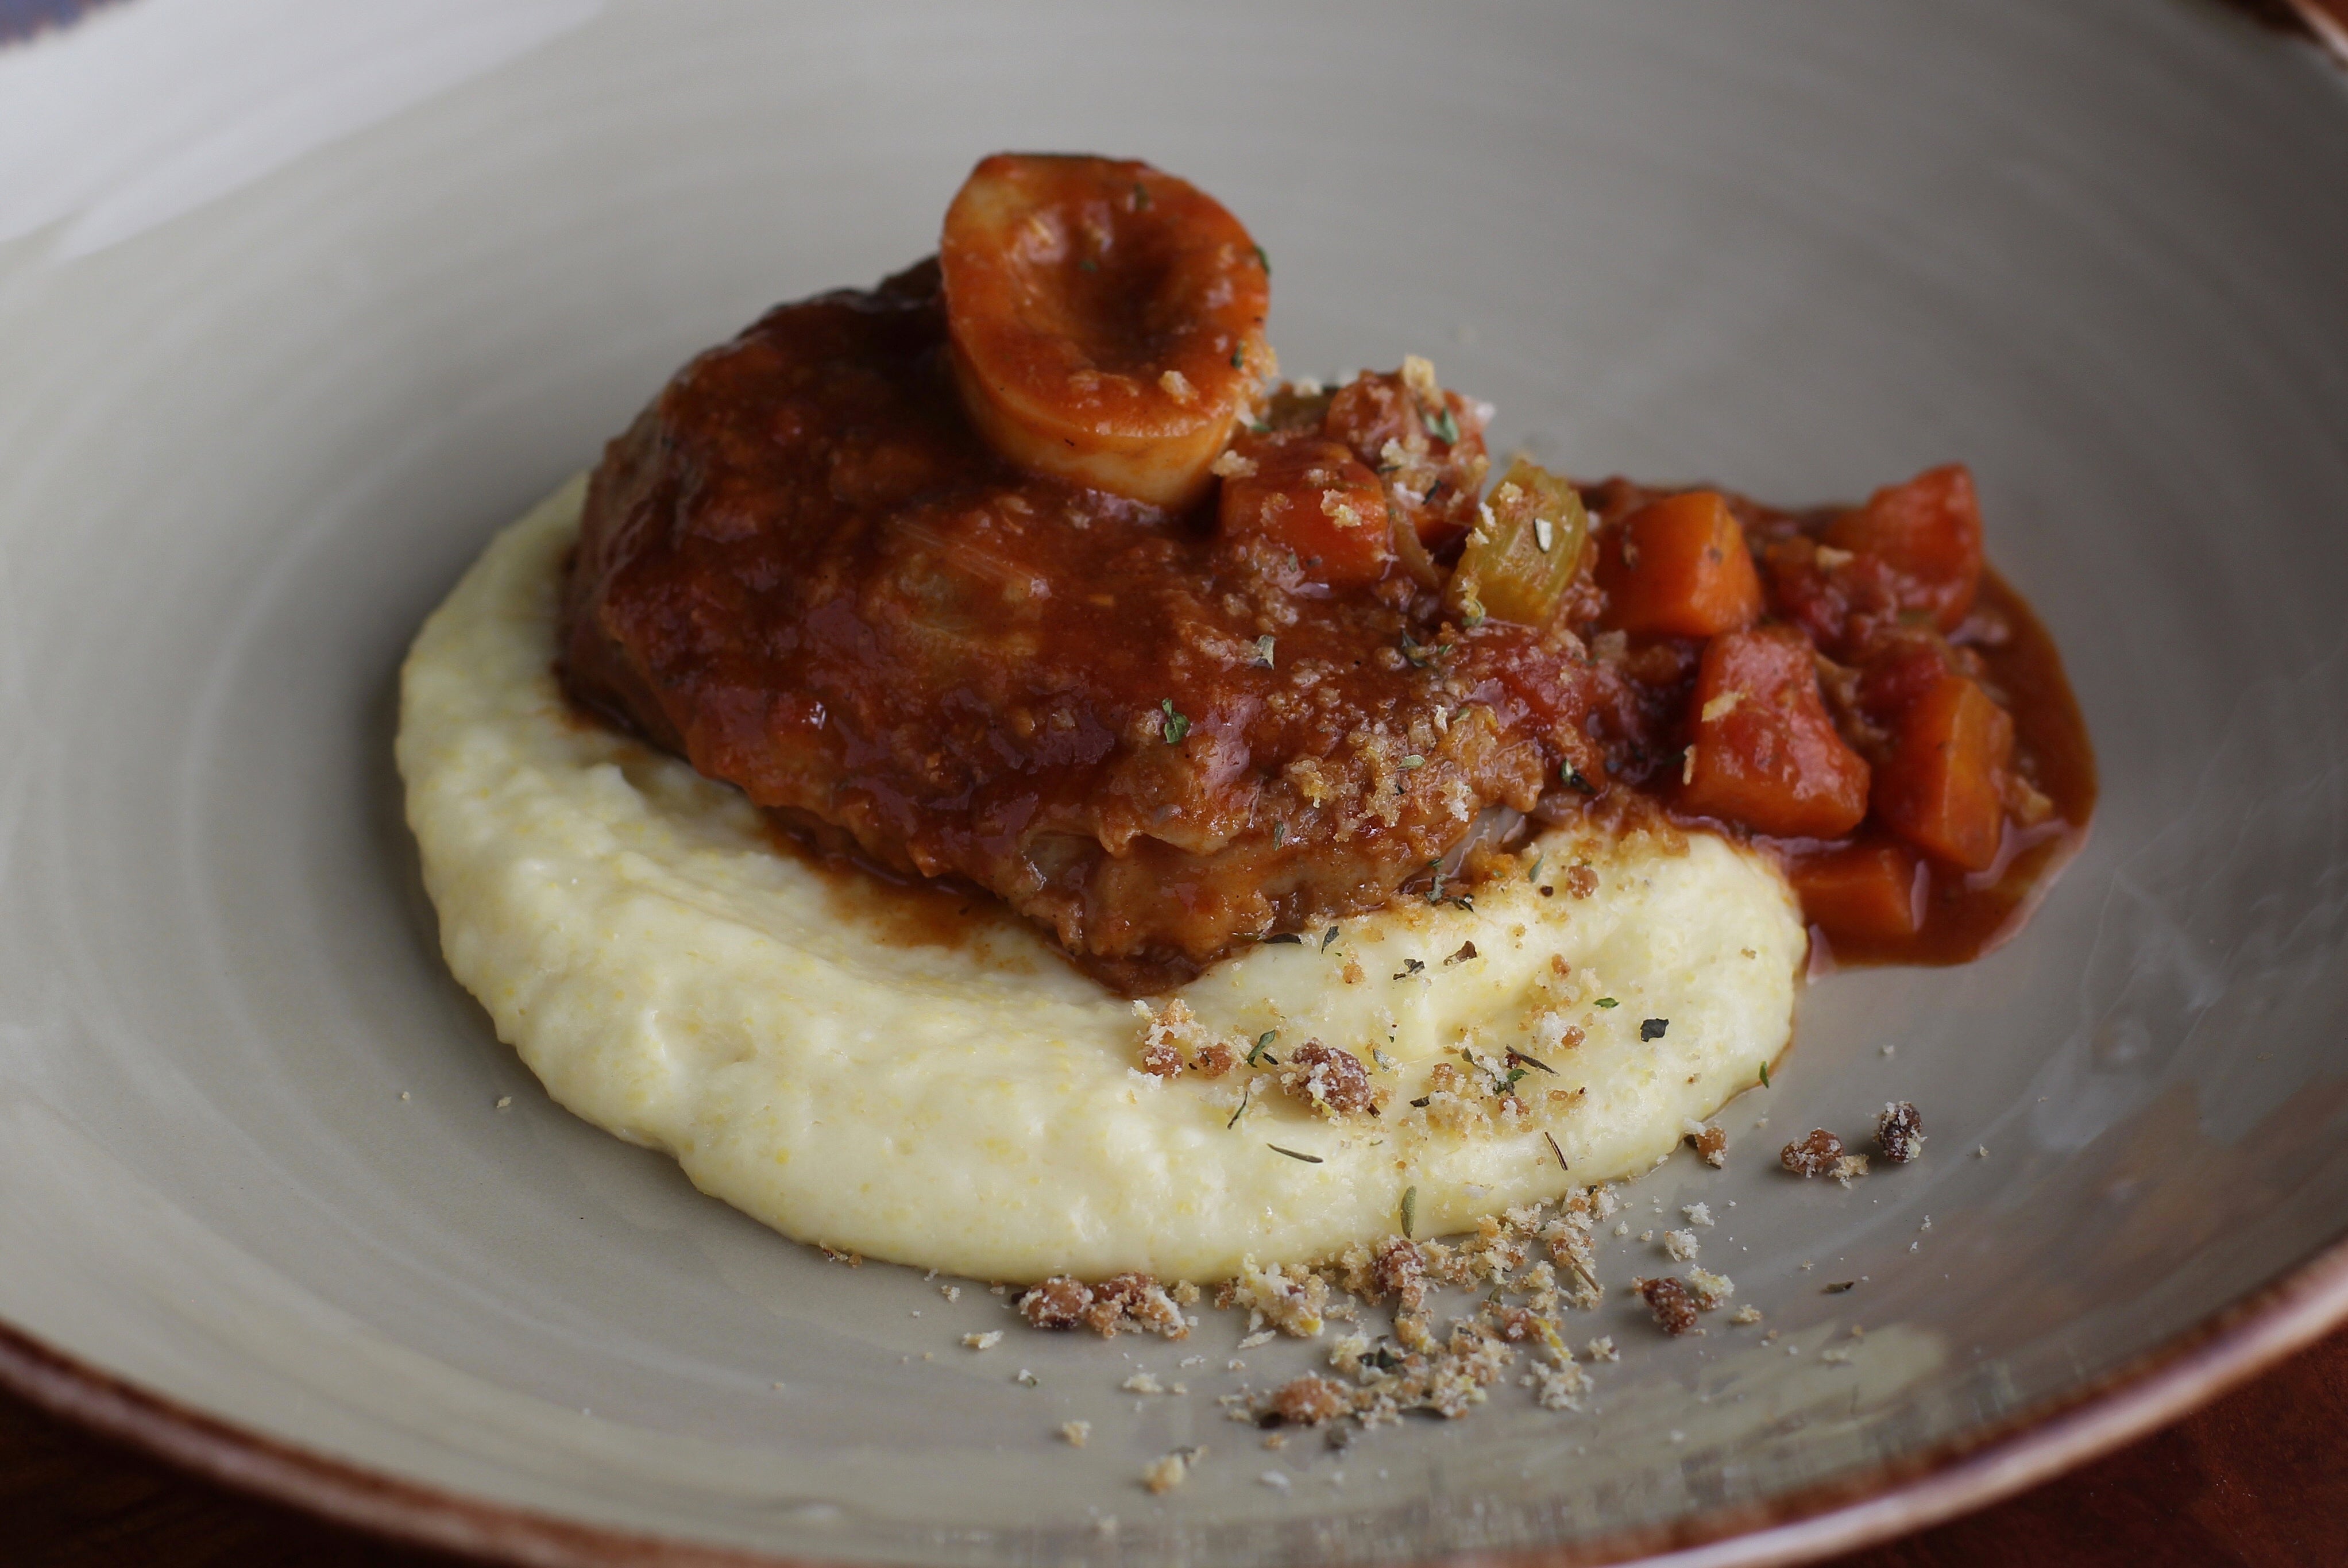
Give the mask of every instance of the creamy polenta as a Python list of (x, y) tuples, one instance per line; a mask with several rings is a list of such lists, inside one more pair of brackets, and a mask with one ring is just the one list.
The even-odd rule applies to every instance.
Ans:
[[(736, 791), (573, 713), (553, 675), (559, 573), (576, 532), (584, 481), (573, 481), (499, 537), (421, 631), (405, 669), (397, 759), (448, 963), (560, 1104), (624, 1139), (672, 1153), (697, 1186), (793, 1237), (910, 1264), (1004, 1281), (1136, 1271), (1204, 1281), (1231, 1276), (1246, 1258), (1312, 1260), (1402, 1228), (1406, 1195), (1418, 1235), (1460, 1228), (1480, 1214), (1647, 1169), (1787, 1044), (1806, 933), (1782, 876), (1763, 859), (1711, 835), (1549, 833), (1522, 849), (1522, 872), (1479, 882), (1469, 908), (1414, 899), (1303, 940), (1253, 946), (1152, 1006), (1120, 999), (1064, 964), (1027, 925), (1000, 921), (953, 944), (910, 940), (873, 898), (842, 899), (836, 876), (778, 849), (762, 818)], [(1378, 1112), (1335, 1116), (1282, 1080), (1282, 1063), (1315, 1039), (1357, 1057), (1381, 1097)]]

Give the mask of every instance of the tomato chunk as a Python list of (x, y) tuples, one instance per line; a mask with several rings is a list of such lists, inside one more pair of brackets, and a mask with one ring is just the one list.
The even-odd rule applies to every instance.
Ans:
[(1302, 577), (1336, 588), (1376, 583), (1395, 557), (1385, 490), (1377, 475), (1340, 441), (1312, 438), (1242, 444), (1241, 449), (1254, 471), (1227, 474), (1220, 491), (1219, 526), (1226, 537), (1236, 540), (1253, 535), (1286, 547), (1296, 555)]
[(1768, 627), (1718, 635), (1704, 650), (1691, 702), (1693, 745), (1679, 800), (1684, 809), (1743, 823), (1758, 831), (1782, 837), (1837, 838), (1856, 827), (1868, 810), (1869, 769), (1842, 739), (1823, 706), (1808, 640), (1788, 627)]
[(1741, 529), (1720, 493), (1692, 490), (1654, 500), (1603, 533), (1596, 577), (1611, 600), (1604, 624), (1635, 634), (1708, 637), (1749, 626), (1760, 617), (1764, 605), (1762, 587)]
[(1837, 519), (1826, 531), (1822, 542), (1831, 548), (1875, 557), (1890, 569), (1892, 588), (1901, 609), (1927, 614), (1942, 631), (1954, 630), (1972, 606), (1983, 568), (1982, 532), (1975, 489), (1967, 468), (1954, 464), (1932, 469), (1903, 483), (1879, 490), (1866, 503)]
[(2014, 739), (2013, 721), (1973, 680), (1950, 671), (1910, 701), (1895, 720), (1893, 750), (1874, 773), (1873, 810), (1886, 827), (1927, 852), (1968, 871), (1986, 870), (1995, 861), (2002, 841), (2003, 775), (2011, 763)]
[(1829, 937), (1870, 944), (1913, 937), (1922, 927), (1929, 875), (1919, 857), (1904, 846), (1890, 842), (1865, 842), (1795, 861), (1788, 875), (1807, 921), (1824, 930)]

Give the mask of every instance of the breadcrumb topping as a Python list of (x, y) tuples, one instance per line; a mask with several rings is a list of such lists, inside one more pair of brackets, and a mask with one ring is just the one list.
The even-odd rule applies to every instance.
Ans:
[(1312, 1038), (1295, 1049), (1280, 1073), (1281, 1087), (1292, 1097), (1329, 1116), (1375, 1114), (1386, 1096), (1375, 1085), (1362, 1061), (1349, 1052)]
[[(1459, 1419), (1509, 1382), (1547, 1410), (1581, 1411), (1594, 1391), (1589, 1367), (1621, 1358), (1612, 1336), (1591, 1338), (1578, 1356), (1565, 1340), (1565, 1312), (1596, 1308), (1604, 1298), (1593, 1251), (1596, 1234), (1621, 1209), (1615, 1190), (1601, 1185), (1481, 1218), (1468, 1234), (1420, 1241), (1408, 1233), (1415, 1186), (1396, 1207), (1406, 1233), (1352, 1246), (1319, 1265), (1245, 1260), (1236, 1276), (1215, 1288), (1216, 1305), (1249, 1314), (1242, 1351), (1285, 1337), (1313, 1339), (1331, 1331), (1324, 1368), (1291, 1377), (1266, 1390), (1241, 1389), (1219, 1399), (1231, 1418), (1269, 1429), (1265, 1447), (1279, 1447), (1282, 1430), (1327, 1429), (1333, 1448), (1413, 1412)], [(1145, 1274), (1123, 1274), (1095, 1284), (1055, 1275), (1015, 1297), (1019, 1313), (1036, 1328), (1087, 1327), (1107, 1337), (1130, 1329), (1182, 1339), (1194, 1323), (1180, 1311), (1202, 1294), (1187, 1281), (1167, 1288)], [(1331, 1118), (1375, 1113), (1383, 1096), (1361, 1058), (1311, 1039), (1279, 1064), (1275, 1080), (1288, 1095)], [(1702, 1335), (1704, 1315), (1726, 1309), (1737, 1293), (1729, 1276), (1693, 1265), (1684, 1274), (1632, 1279), (1630, 1287), (1665, 1336)], [(1200, 1068), (1228, 1043), (1210, 1039), (1179, 1001), (1142, 1005), (1144, 1069), (1162, 1077)], [(1462, 1044), (1429, 1074), (1430, 1094), (1413, 1107), (1433, 1112), (1447, 1097), (1467, 1109), (1479, 1078), (1497, 1078), (1517, 1064)], [(1818, 1128), (1780, 1150), (1787, 1171), (1849, 1182), (1869, 1173), (1868, 1157), (1850, 1153), (1832, 1131)], [(1914, 1158), (1923, 1139), (1913, 1105), (1890, 1101), (1877, 1121), (1877, 1141), (1894, 1163)], [(1708, 1202), (1681, 1204), (1687, 1229), (1643, 1232), (1676, 1262), (1691, 1264), (1699, 1253), (1698, 1231), (1720, 1222)], [(1181, 1486), (1205, 1450), (1182, 1448), (1146, 1467), (1142, 1484), (1158, 1495)], [(1433, 1292), (1439, 1285), (1482, 1294), (1470, 1315), (1437, 1323)], [(1717, 1125), (1689, 1123), (1685, 1135), (1709, 1164), (1722, 1164), (1727, 1140)], [(1179, 1395), (1187, 1389), (1136, 1369), (1119, 1386), (1129, 1394)], [(1384, 1305), (1393, 1311), (1388, 1333), (1359, 1322), (1359, 1309)], [(1057, 1429), (1070, 1446), (1084, 1447), (1091, 1428), (1075, 1420)], [(1726, 1315), (1737, 1326), (1761, 1324), (1763, 1311), (1746, 1303)], [(964, 1336), (973, 1349), (992, 1348), (1000, 1331)]]
[(1728, 1277), (1699, 1268), (1690, 1270), (1686, 1284), (1690, 1297), (1699, 1312), (1708, 1313), (1717, 1310), (1732, 1297), (1735, 1292), (1735, 1285)]
[(1925, 1140), (1917, 1108), (1910, 1101), (1886, 1102), (1877, 1120), (1877, 1141), (1884, 1158), (1894, 1163), (1906, 1163), (1921, 1157)]
[(1189, 1448), (1173, 1451), (1152, 1461), (1144, 1469), (1141, 1480), (1146, 1489), (1154, 1495), (1161, 1495), (1181, 1486), (1186, 1481), (1190, 1469), (1206, 1455), (1203, 1448)]
[(1243, 1260), (1239, 1274), (1218, 1290), (1217, 1305), (1246, 1309), (1251, 1332), (1263, 1329), (1267, 1325), (1292, 1337), (1316, 1337), (1323, 1330), (1331, 1295), (1329, 1283), (1307, 1265), (1261, 1265), (1251, 1256)]
[(1844, 1157), (1844, 1147), (1839, 1138), (1827, 1130), (1818, 1128), (1802, 1139), (1787, 1144), (1780, 1152), (1780, 1162), (1787, 1171), (1806, 1178), (1837, 1172), (1837, 1161)]
[(1646, 1304), (1656, 1324), (1666, 1333), (1675, 1336), (1703, 1332), (1698, 1321), (1698, 1307), (1685, 1283), (1674, 1276), (1635, 1280), (1632, 1287)]
[(1017, 1303), (1020, 1313), (1032, 1326), (1046, 1329), (1070, 1329), (1082, 1326), (1107, 1338), (1128, 1330), (1159, 1334), (1173, 1341), (1186, 1337), (1191, 1326), (1168, 1291), (1148, 1275), (1127, 1273), (1090, 1285), (1068, 1276), (1054, 1276), (1023, 1293)]

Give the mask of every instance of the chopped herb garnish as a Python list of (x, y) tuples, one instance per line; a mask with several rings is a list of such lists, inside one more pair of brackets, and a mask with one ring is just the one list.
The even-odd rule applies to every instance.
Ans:
[(1430, 860), (1426, 865), (1433, 879), (1426, 898), (1427, 903), (1436, 904), (1443, 902), (1444, 877), (1440, 868), (1439, 861)]
[(1264, 1031), (1257, 1039), (1245, 1058), (1246, 1065), (1252, 1067), (1266, 1063), (1278, 1066), (1278, 1058), (1268, 1056), (1267, 1047), (1277, 1037), (1277, 1029)]
[(1560, 1147), (1551, 1133), (1544, 1130), (1544, 1136), (1557, 1160), (1561, 1171), (1570, 1171), (1570, 1167)]
[(1415, 770), (1425, 766), (1426, 759), (1422, 754), (1406, 754), (1401, 760), (1399, 766), (1406, 770)]
[(1450, 644), (1428, 645), (1416, 642), (1406, 630), (1400, 636), (1400, 649), (1406, 662), (1416, 668), (1426, 668), (1451, 652)]
[(1512, 1089), (1515, 1084), (1529, 1075), (1522, 1067), (1512, 1067), (1504, 1078), (1498, 1081), (1503, 1091)]
[(1257, 637), (1255, 644), (1255, 665), (1259, 667), (1269, 669), (1274, 667), (1276, 643), (1275, 636), (1266, 634)]
[(1284, 841), (1287, 830), (1284, 820), (1276, 820), (1273, 829), (1272, 842), (1274, 849), (1279, 849)]
[(1759, 1079), (1761, 1087), (1766, 1088), (1770, 1086), (1769, 1067), (1766, 1061), (1761, 1064), (1759, 1071)]
[(1667, 1031), (1669, 1019), (1652, 1017), (1641, 1020), (1640, 1037), (1643, 1041), (1652, 1041), (1663, 1037)]
[(1243, 370), (1245, 366), (1244, 345), (1234, 348), (1230, 359), (1231, 367), (1236, 370)]
[(1267, 253), (1262, 244), (1258, 243), (1253, 247), (1256, 257), (1268, 277), (1272, 269), (1271, 269)]
[(1424, 1109), (1431, 1104), (1432, 1095), (1413, 1099), (1409, 1103), (1413, 1108)]
[(1403, 970), (1396, 972), (1391, 978), (1397, 980), (1422, 973), (1426, 967), (1424, 962), (1416, 958), (1406, 958)]
[(1281, 933), (1264, 935), (1257, 940), (1263, 944), (1302, 944), (1303, 939), (1297, 933)]
[(1539, 874), (1546, 857), (1543, 855), (1536, 859), (1529, 872), (1528, 877), (1529, 882), (1538, 882)]
[(1169, 744), (1179, 744), (1188, 734), (1191, 726), (1190, 720), (1175, 709), (1170, 698), (1161, 700), (1160, 707), (1164, 716), (1161, 727), (1161, 738)]
[(1145, 185), (1139, 181), (1136, 181), (1133, 187), (1133, 206), (1136, 211), (1148, 210), (1151, 204), (1151, 197)]
[(1601, 1008), (1611, 1009), (1619, 1006), (1618, 1000), (1611, 996), (1597, 998), (1593, 1005)]
[(1459, 431), (1453, 413), (1447, 403), (1426, 420), (1429, 432), (1447, 444), (1456, 444), (1459, 438)]
[(1406, 1188), (1400, 1202), (1399, 1211), (1402, 1233), (1406, 1238), (1414, 1237), (1416, 1214), (1417, 1189), (1415, 1184)]
[(1324, 1163), (1323, 1158), (1276, 1145), (1267, 1143), (1266, 1147), (1294, 1160), (1310, 1163)]
[(1568, 788), (1585, 795), (1594, 796), (1597, 792), (1595, 787), (1570, 762), (1561, 767), (1561, 779)]
[(1397, 1063), (1381, 1048), (1373, 1047), (1373, 1057), (1381, 1069), (1391, 1071), (1395, 1069)]
[(1339, 936), (1339, 927), (1333, 925), (1324, 932), (1320, 945), (1320, 951), (1325, 953)]
[(1242, 1099), (1240, 1105), (1234, 1111), (1226, 1125), (1228, 1131), (1235, 1127), (1237, 1121), (1250, 1107), (1252, 1085), (1251, 1079), (1243, 1088)]
[(1524, 1053), (1511, 1049), (1508, 1053), (1508, 1059), (1513, 1063), (1522, 1063), (1554, 1077), (1556, 1070), (1543, 1062)]

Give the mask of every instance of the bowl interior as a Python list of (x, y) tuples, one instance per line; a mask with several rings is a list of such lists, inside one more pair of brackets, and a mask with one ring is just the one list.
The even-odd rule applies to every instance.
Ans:
[[(2213, 7), (2171, 0), (1842, 5), (1124, 8), (409, 3), (296, 19), (238, 0), (199, 14), (129, 4), (0, 54), (0, 1319), (136, 1383), (275, 1439), (423, 1484), (602, 1526), (829, 1557), (953, 1562), (1366, 1560), (1607, 1536), (1869, 1473), (2049, 1403), (2184, 1333), (2348, 1230), (2347, 1008), (2348, 400), (2348, 89), (2337, 74)], [(1431, 356), (1448, 382), (1498, 404), (1498, 436), (1580, 473), (1714, 480), (1787, 502), (1849, 497), (1951, 458), (1973, 465), (1995, 559), (2055, 631), (2091, 724), (2105, 782), (2096, 835), (2022, 939), (1972, 967), (1841, 974), (1810, 991), (1787, 1069), (1728, 1109), (1729, 1170), (1676, 1160), (1626, 1191), (1634, 1233), (1710, 1205), (1703, 1253), (1766, 1324), (1665, 1343), (1620, 1288), (1660, 1254), (1610, 1237), (1597, 1409), (1558, 1415), (1506, 1385), (1475, 1418), (1265, 1452), (1213, 1397), (1309, 1365), (1311, 1346), (1234, 1347), (1243, 1325), (1213, 1315), (1187, 1345), (1022, 1337), (973, 1355), (960, 1336), (1006, 1323), (1000, 1298), (880, 1264), (846, 1270), (775, 1237), (549, 1102), (440, 966), (389, 759), (396, 670), (409, 635), (494, 530), (595, 454), (682, 359), (778, 300), (876, 278), (922, 253), (969, 163), (1004, 146), (1141, 155), (1211, 190), (1249, 223), (1276, 265), (1272, 337), (1292, 374)], [(1775, 1148), (1814, 1125), (1862, 1133), (1887, 1099), (1922, 1108), (1928, 1157), (1847, 1191), (1776, 1173)], [(1188, 1488), (1159, 1501), (1135, 1485), (1142, 1462), (1184, 1443), (1211, 1450)], [(1117, 1386), (1143, 1367), (1190, 1392), (1138, 1399)]]

